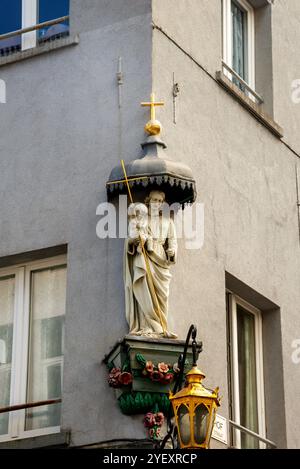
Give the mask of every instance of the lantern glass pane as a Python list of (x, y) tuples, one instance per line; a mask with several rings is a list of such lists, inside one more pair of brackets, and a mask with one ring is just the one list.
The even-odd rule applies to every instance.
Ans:
[(196, 409), (195, 411), (194, 422), (194, 438), (196, 443), (200, 445), (204, 443), (205, 442), (208, 428), (209, 420), (209, 412), (207, 408), (204, 404), (200, 404)]
[(190, 420), (189, 411), (187, 407), (183, 404), (181, 404), (178, 410), (178, 422), (180, 437), (183, 444), (186, 445), (190, 442), (190, 436), (191, 438), (190, 431)]
[(214, 426), (216, 415), (216, 408), (214, 407), (211, 412), (210, 422), (209, 423), (209, 427), (207, 443), (209, 446), (209, 444), (211, 437)]

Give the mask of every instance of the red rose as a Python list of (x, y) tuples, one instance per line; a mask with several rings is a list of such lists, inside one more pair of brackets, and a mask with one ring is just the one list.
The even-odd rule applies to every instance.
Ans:
[(132, 374), (128, 372), (122, 372), (119, 376), (118, 378), (120, 383), (123, 385), (128, 385), (133, 382)]
[(109, 386), (117, 388), (120, 384), (119, 382), (119, 378), (121, 374), (121, 370), (118, 368), (113, 368), (110, 372), (108, 376), (108, 380)]
[(145, 415), (144, 419), (144, 423), (145, 427), (150, 428), (152, 428), (155, 424), (155, 415), (153, 413), (149, 412)]
[(164, 422), (164, 414), (161, 412), (157, 412), (159, 413), (156, 413), (154, 417), (155, 417), (155, 424), (158, 426), (162, 426)]
[(159, 382), (163, 379), (164, 375), (161, 372), (157, 371), (153, 371), (150, 376), (150, 379), (154, 382)]
[(174, 378), (174, 374), (172, 373), (168, 373), (164, 375), (162, 381), (163, 384), (167, 384), (172, 382)]

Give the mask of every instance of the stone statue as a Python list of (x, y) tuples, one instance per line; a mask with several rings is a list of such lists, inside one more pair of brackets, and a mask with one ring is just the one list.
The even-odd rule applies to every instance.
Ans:
[(165, 193), (154, 189), (145, 200), (145, 205), (140, 203), (130, 204), (128, 212), (129, 218), (128, 237), (125, 241), (124, 254), (124, 274), (126, 314), (130, 334), (158, 338), (158, 337), (177, 338), (177, 335), (168, 331), (167, 325), (169, 286), (171, 278), (170, 265), (175, 263), (177, 254), (177, 243), (174, 223), (172, 219), (162, 214), (160, 209), (165, 200)]

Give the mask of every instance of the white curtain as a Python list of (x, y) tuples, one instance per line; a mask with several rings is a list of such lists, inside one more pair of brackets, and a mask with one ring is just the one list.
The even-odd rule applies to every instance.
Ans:
[[(237, 305), (238, 340), (239, 375), (240, 407), (240, 424), (245, 427), (259, 434), (258, 421), (257, 396), (256, 365), (255, 322), (255, 316)], [(242, 433), (241, 440), (242, 448), (259, 448), (258, 441), (249, 435)]]
[[(13, 276), (0, 278), (0, 407), (4, 407), (10, 405), (10, 394), (11, 372), (12, 350), (13, 321), (14, 309), (15, 283), (14, 275)], [(8, 425), (9, 413), (0, 414), (0, 435), (8, 433)]]
[[(63, 357), (63, 337), (66, 291), (66, 269), (64, 266), (31, 272), (31, 308), (29, 357), (27, 402), (61, 398), (61, 388)], [(26, 413), (26, 430), (60, 425), (60, 403), (29, 409)]]
[[(233, 70), (239, 74), (241, 78), (247, 81), (247, 62), (246, 58), (247, 38), (247, 13), (238, 7), (236, 3), (232, 1), (231, 5), (232, 19), (232, 66)], [(242, 89), (243, 87), (236, 78), (233, 78), (234, 83)]]

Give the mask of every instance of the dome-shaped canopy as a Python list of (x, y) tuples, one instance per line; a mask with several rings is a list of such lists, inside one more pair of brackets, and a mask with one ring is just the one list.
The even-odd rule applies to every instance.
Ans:
[[(191, 170), (186, 164), (166, 158), (164, 150), (166, 146), (158, 136), (150, 135), (142, 146), (145, 155), (142, 158), (131, 161), (125, 165), (126, 172), (130, 187), (135, 191), (148, 189), (148, 191), (158, 189), (166, 193), (166, 201), (170, 204), (177, 202), (183, 205), (186, 203), (193, 203), (196, 198), (196, 186)], [(127, 193), (127, 188), (124, 182), (124, 173), (121, 164), (112, 170), (107, 183), (107, 188), (108, 200), (116, 195)]]

